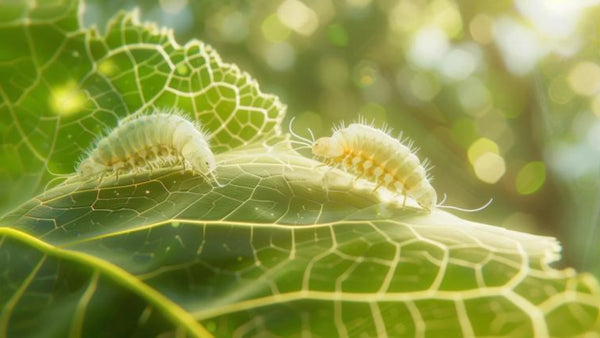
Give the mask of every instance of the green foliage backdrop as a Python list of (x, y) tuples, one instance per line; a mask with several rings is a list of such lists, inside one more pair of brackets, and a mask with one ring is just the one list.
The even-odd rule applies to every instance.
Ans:
[[(600, 331), (600, 287), (593, 276), (549, 266), (560, 257), (560, 245), (553, 239), (463, 220), (436, 209), (429, 215), (411, 203), (405, 209), (395, 201), (382, 200), (383, 193), (341, 171), (326, 168), (292, 150), (280, 128), (285, 109), (275, 96), (262, 94), (256, 83), (234, 66), (222, 63), (213, 49), (195, 40), (180, 47), (173, 39), (170, 31), (138, 22), (135, 14), (117, 14), (104, 33), (81, 27), (77, 1), (49, 3), (1, 5), (0, 46), (2, 155), (0, 221), (0, 336), (146, 336), (175, 333), (191, 336), (285, 335), (346, 336), (350, 335), (391, 336), (571, 336)], [(215, 186), (177, 167), (101, 180), (75, 181), (57, 185), (51, 181), (69, 173), (90, 144), (120, 118), (140, 109), (178, 107), (208, 128), (218, 164), (217, 175), (224, 187)]]
[(262, 1), (180, 0), (87, 0), (84, 18), (86, 25), (96, 24), (100, 27), (121, 8), (139, 8), (141, 17), (174, 28), (179, 41), (199, 38), (217, 49), (226, 61), (233, 62), (257, 78), (265, 91), (277, 94), (289, 107), (288, 117), (296, 115), (295, 128), (302, 133), (309, 126), (318, 136), (328, 134), (332, 124), (356, 119), (359, 115), (390, 125), (412, 139), (421, 149), (420, 155), (432, 160), (435, 189), (448, 195), (450, 204), (471, 207), (481, 205), (491, 196), (495, 202), (484, 211), (464, 217), (513, 229), (557, 237), (564, 244), (563, 253), (567, 264), (600, 276), (600, 181), (600, 62), (598, 53), (600, 5), (595, 1), (508, 0), (503, 1), (435, 0), (266, 0)]

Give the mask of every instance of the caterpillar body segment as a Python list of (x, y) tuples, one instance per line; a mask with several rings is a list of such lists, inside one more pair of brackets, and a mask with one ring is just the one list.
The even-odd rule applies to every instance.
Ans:
[(411, 149), (384, 131), (362, 123), (354, 123), (346, 127), (342, 127), (334, 131), (333, 136), (320, 138), (312, 143), (312, 151), (314, 155), (324, 158), (329, 163), (340, 166), (354, 173), (358, 176), (371, 180), (377, 184), (377, 188), (382, 186), (390, 190), (415, 199), (425, 210), (429, 211), (436, 207), (437, 195), (427, 176), (427, 170)]
[(216, 167), (214, 156), (203, 132), (193, 123), (181, 115), (174, 113), (158, 112), (151, 114), (137, 114), (125, 118), (111, 131), (103, 138), (98, 141), (96, 145), (79, 164), (76, 170), (80, 177), (94, 177), (125, 172), (145, 170), (160, 167), (179, 165), (191, 169), (194, 173), (214, 178), (214, 171)]

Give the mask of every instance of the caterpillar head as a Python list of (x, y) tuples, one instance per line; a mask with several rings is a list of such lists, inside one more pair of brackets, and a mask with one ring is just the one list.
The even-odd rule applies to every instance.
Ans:
[(218, 180), (215, 173), (216, 166), (216, 162), (214, 157), (211, 151), (207, 147), (206, 152), (201, 151), (192, 153), (186, 161), (192, 166), (193, 171), (197, 172), (208, 180), (215, 182), (217, 186), (221, 187), (223, 186)]
[(343, 155), (343, 148), (338, 144), (330, 137), (323, 137), (318, 139), (313, 143), (312, 150), (313, 154), (317, 156), (328, 158), (337, 157)]
[(215, 170), (216, 164), (214, 157), (211, 152), (207, 151), (208, 152), (202, 151), (198, 151), (188, 155), (188, 159), (187, 160), (191, 165), (194, 170), (202, 174), (207, 174)]

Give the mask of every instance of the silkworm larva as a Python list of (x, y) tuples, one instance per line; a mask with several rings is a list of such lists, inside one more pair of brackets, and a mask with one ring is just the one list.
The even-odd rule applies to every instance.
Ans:
[(382, 186), (392, 191), (407, 195), (416, 200), (418, 204), (428, 211), (435, 207), (437, 202), (437, 195), (427, 175), (427, 170), (411, 149), (382, 130), (360, 123), (353, 123), (347, 127), (336, 130), (331, 137), (323, 137), (316, 140), (312, 147), (313, 154), (324, 158), (331, 164), (338, 164), (361, 177), (368, 179), (376, 183), (378, 187)]
[(81, 177), (93, 177), (122, 172), (137, 171), (141, 169), (179, 165), (190, 168), (193, 172), (208, 177), (214, 177), (213, 173), (216, 167), (214, 156), (210, 148), (205, 134), (193, 123), (178, 113), (157, 112), (150, 114), (135, 114), (124, 119), (107, 135), (98, 141), (96, 145), (79, 164), (76, 171)]
[(492, 198), (482, 206), (474, 209), (467, 209), (443, 204), (445, 200), (445, 193), (442, 202), (437, 203), (437, 193), (431, 184), (431, 181), (427, 174), (426, 162), (421, 162), (409, 146), (404, 145), (401, 141), (389, 135), (389, 133), (362, 122), (352, 124), (347, 127), (335, 128), (332, 137), (323, 137), (316, 140), (310, 128), (311, 139), (300, 136), (293, 131), (292, 125), (294, 118), (292, 118), (289, 127), (290, 132), (297, 140), (289, 141), (302, 147), (299, 148), (311, 148), (313, 154), (324, 159), (325, 164), (342, 167), (356, 174), (358, 178), (363, 177), (376, 183), (376, 189), (383, 186), (390, 190), (404, 195), (404, 203), (407, 195), (416, 200), (419, 205), (429, 212), (434, 208), (452, 209), (467, 212), (476, 212), (484, 209), (492, 203)]
[(425, 167), (411, 149), (384, 131), (361, 122), (352, 124), (347, 127), (342, 127), (335, 129), (331, 137), (323, 137), (315, 140), (312, 134), (312, 140), (302, 137), (293, 132), (290, 121), (290, 132), (301, 141), (291, 141), (306, 147), (310, 147), (313, 154), (324, 159), (325, 164), (336, 166), (340, 166), (360, 177), (376, 182), (376, 189), (382, 186), (390, 190), (415, 199), (420, 206), (429, 211), (437, 205), (437, 193), (431, 184)]

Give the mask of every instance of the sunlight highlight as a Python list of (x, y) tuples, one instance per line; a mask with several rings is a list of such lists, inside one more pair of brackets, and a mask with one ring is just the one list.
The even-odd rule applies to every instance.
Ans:
[(577, 63), (575, 66), (569, 73), (567, 79), (570, 87), (576, 94), (584, 96), (592, 96), (600, 91), (600, 68), (596, 63), (585, 61)]
[(477, 159), (481, 156), (486, 153), (490, 153), (499, 154), (499, 148), (497, 144), (493, 141), (488, 138), (482, 137), (472, 143), (468, 150), (468, 153), (467, 153), (470, 164), (474, 164)]
[(278, 7), (277, 14), (282, 23), (294, 31), (305, 36), (309, 36), (315, 32), (319, 25), (318, 16), (313, 10), (302, 2), (297, 0), (286, 0)]
[(505, 174), (506, 168), (505, 162), (504, 158), (497, 154), (488, 152), (480, 156), (476, 160), (473, 164), (473, 168), (476, 175), (478, 179), (486, 183), (492, 184), (497, 182)]
[(74, 114), (82, 110), (83, 107), (87, 101), (86, 92), (82, 91), (74, 80), (70, 80), (65, 85), (51, 89), (50, 102), (50, 109), (56, 114), (66, 116)]
[(480, 138), (471, 145), (468, 150), (468, 158), (478, 179), (486, 183), (492, 184), (495, 183), (503, 177), (506, 171), (506, 164), (504, 158), (499, 153), (499, 147), (495, 142), (487, 138)]
[(98, 71), (102, 74), (106, 76), (110, 76), (114, 75), (117, 71), (118, 69), (114, 61), (110, 59), (107, 59), (99, 63), (98, 67)]
[(543, 185), (545, 181), (546, 177), (546, 172), (545, 163), (538, 161), (528, 163), (520, 169), (517, 175), (515, 183), (518, 193), (522, 195), (529, 195), (534, 193), (538, 191)]

